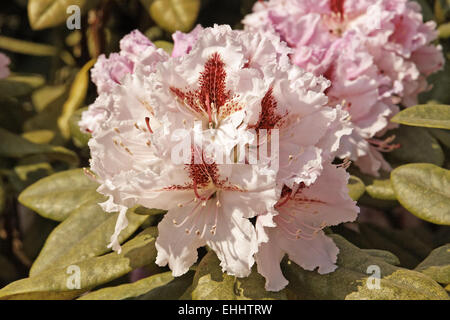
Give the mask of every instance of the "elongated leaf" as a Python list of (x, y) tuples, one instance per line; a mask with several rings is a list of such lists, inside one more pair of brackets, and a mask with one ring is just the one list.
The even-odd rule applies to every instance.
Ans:
[[(89, 290), (100, 285), (107, 283), (124, 275), (137, 268), (153, 263), (156, 257), (156, 249), (154, 245), (157, 232), (156, 228), (148, 228), (124, 245), (121, 254), (114, 252), (108, 254), (100, 257), (95, 257), (84, 260), (78, 263), (71, 268), (59, 267), (49, 269), (33, 277), (26, 278), (12, 283), (0, 290), (0, 299), (47, 299), (51, 300), (72, 299)], [(80, 284), (79, 289), (71, 285), (77, 285), (75, 277), (79, 275)]]
[(41, 56), (55, 56), (58, 52), (57, 48), (53, 46), (45, 44), (31, 42), (12, 38), (3, 36), (0, 36), (0, 49), (6, 50), (17, 53), (30, 55)]
[(450, 105), (440, 105), (426, 104), (424, 105), (419, 105), (405, 109), (400, 112), (393, 117), (391, 121), (402, 124), (413, 126), (436, 128), (446, 129), (450, 129)]
[(80, 14), (95, 6), (99, 1), (95, 0), (28, 0), (28, 15), (31, 27), (36, 30), (52, 27), (62, 24), (69, 18), (69, 14), (67, 12), (67, 8), (72, 5), (77, 5), (80, 9)]
[[(115, 225), (117, 220), (118, 214), (106, 213), (98, 204), (102, 199), (88, 201), (71, 213), (71, 215), (52, 231), (38, 257), (35, 261), (30, 271), (30, 276), (33, 276), (51, 267), (60, 266), (67, 266), (91, 257), (98, 256), (111, 250), (106, 247), (110, 242), (110, 238), (114, 231)], [(128, 226), (120, 233), (119, 242), (122, 242), (135, 232), (140, 225), (145, 221), (147, 217), (135, 214), (131, 211), (127, 212)]]
[(219, 260), (214, 252), (210, 251), (201, 261), (197, 269), (193, 282), (191, 295), (193, 300), (213, 300), (217, 299), (236, 300), (261, 299), (287, 299), (286, 291), (276, 292), (268, 292), (264, 290), (265, 279), (254, 270), (248, 278), (238, 278), (222, 273)]
[[(448, 296), (441, 286), (427, 276), (417, 272), (397, 267), (387, 263), (382, 259), (372, 256), (353, 245), (338, 235), (330, 235), (340, 250), (337, 262), (338, 268), (332, 273), (321, 275), (314, 271), (306, 271), (292, 262), (286, 261), (283, 265), (283, 271), (290, 283), (288, 287), (302, 298), (307, 299), (381, 299), (385, 300), (408, 299), (439, 299), (448, 300)], [(380, 271), (379, 290), (367, 285), (368, 281), (373, 285), (373, 280), (368, 278), (372, 275), (374, 269)]]
[(416, 271), (419, 271), (429, 276), (439, 283), (446, 284), (450, 284), (450, 243), (433, 250), (428, 257), (415, 268)]
[(19, 202), (38, 213), (42, 216), (52, 220), (61, 221), (65, 220), (69, 214), (87, 202), (95, 200), (98, 201), (103, 198), (95, 191), (98, 186), (98, 184), (89, 179), (84, 173), (82, 169), (74, 169), (55, 174), (43, 179), (32, 185), (22, 192), (19, 197)]
[(425, 128), (402, 126), (400, 128), (390, 131), (390, 134), (394, 134), (396, 137), (395, 142), (400, 144), (401, 147), (389, 153), (387, 153), (385, 157), (393, 162), (408, 163), (431, 163), (440, 166), (443, 164), (445, 158), (444, 153), (438, 142)]
[(172, 33), (178, 30), (185, 32), (189, 31), (193, 27), (198, 15), (200, 7), (200, 0), (157, 0), (149, 1), (145, 0), (141, 2), (148, 8), (152, 18), (160, 27), (169, 32)]
[(51, 103), (55, 101), (59, 98), (64, 95), (67, 89), (66, 85), (48, 86), (46, 85), (39, 89), (34, 91), (32, 95), (32, 101), (35, 108), (37, 112), (41, 112), (47, 108)]
[(29, 141), (20, 136), (19, 136), (0, 128), (0, 156), (14, 158), (19, 158), (31, 155), (44, 154), (52, 160), (58, 160), (66, 162), (75, 166), (78, 164), (78, 156), (72, 151), (63, 147), (44, 144), (36, 144)]
[(391, 179), (393, 187), (399, 202), (409, 211), (421, 219), (437, 224), (450, 225), (450, 171), (443, 169), (431, 164), (410, 164), (396, 168), (391, 175)]
[(148, 277), (135, 282), (114, 287), (110, 287), (101, 289), (82, 296), (79, 300), (121, 300), (138, 297), (145, 294), (150, 291), (156, 288), (164, 286), (171, 282), (174, 278), (171, 272), (165, 272)]
[(45, 79), (39, 75), (12, 75), (5, 79), (0, 79), (0, 95), (6, 97), (19, 97), (29, 95), (32, 91), (41, 86), (45, 84)]
[(355, 176), (350, 176), (348, 183), (349, 194), (351, 198), (355, 201), (356, 201), (364, 194), (365, 190), (365, 186), (362, 180)]
[(76, 76), (71, 87), (68, 100), (64, 104), (61, 116), (58, 119), (58, 125), (60, 129), (62, 134), (66, 139), (70, 137), (70, 132), (69, 121), (74, 111), (83, 105), (87, 92), (89, 84), (89, 71), (91, 67), (95, 64), (95, 60), (91, 60), (87, 63), (86, 63)]

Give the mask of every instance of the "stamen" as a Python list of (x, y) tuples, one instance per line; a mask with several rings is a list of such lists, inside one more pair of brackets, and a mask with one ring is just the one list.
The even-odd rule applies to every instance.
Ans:
[(374, 146), (378, 150), (381, 152), (390, 152), (401, 147), (401, 145), (399, 144), (389, 144), (391, 143), (395, 140), (396, 136), (392, 135), (384, 140), (370, 139), (368, 139), (368, 142)]
[(153, 132), (150, 125), (150, 119), (149, 117), (145, 117), (145, 121), (148, 129), (150, 133), (154, 133)]

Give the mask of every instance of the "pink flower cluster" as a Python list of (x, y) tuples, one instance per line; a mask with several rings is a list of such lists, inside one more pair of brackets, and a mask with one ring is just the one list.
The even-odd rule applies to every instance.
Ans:
[(397, 103), (407, 107), (417, 104), (418, 94), (428, 89), (426, 77), (442, 68), (444, 61), (440, 46), (431, 44), (437, 37), (436, 25), (432, 21), (424, 23), (419, 4), (406, 0), (270, 0), (256, 3), (252, 12), (242, 21), (248, 31), (263, 31), (277, 34), (294, 50), (290, 57), (293, 63), (317, 75), (323, 75), (333, 83), (327, 92), (331, 105), (342, 105), (350, 114), (354, 129), (352, 134), (344, 139), (339, 153), (340, 157), (349, 157), (366, 173), (377, 175), (380, 169), (389, 170), (390, 166), (383, 158), (380, 151), (389, 151), (393, 147), (375, 138), (385, 133), (392, 126), (388, 120), (399, 110)]
[[(289, 57), (293, 52), (276, 35), (232, 30), (228, 25), (210, 28), (197, 27), (190, 35), (178, 32), (173, 35), (175, 46), (171, 56), (156, 48), (136, 31), (122, 39), (120, 53), (99, 60), (91, 73), (100, 93), (96, 101), (84, 114), (80, 125), (93, 133), (89, 144), (91, 151), (91, 168), (100, 184), (98, 191), (109, 198), (102, 206), (108, 212), (120, 211), (110, 247), (120, 252), (119, 234), (127, 225), (126, 210), (137, 205), (168, 210), (158, 227), (159, 233), (156, 243), (158, 253), (156, 263), (161, 266), (168, 265), (175, 276), (184, 275), (197, 260), (197, 248), (207, 245), (217, 254), (224, 272), (240, 277), (248, 276), (256, 261), (259, 272), (266, 278), (266, 289), (278, 291), (288, 284), (280, 268), (281, 259), (287, 253), (290, 259), (307, 270), (317, 269), (320, 274), (335, 270), (339, 249), (323, 232), (324, 227), (355, 220), (359, 210), (347, 193), (348, 174), (343, 167), (332, 165), (342, 138), (351, 134), (352, 129), (348, 120), (349, 114), (339, 106), (329, 107), (326, 94), (331, 82), (291, 64)], [(174, 152), (187, 137), (189, 155), (183, 163), (174, 161)], [(259, 150), (268, 147), (272, 152), (252, 160), (247, 151), (251, 149)], [(210, 150), (221, 150), (226, 161), (218, 161), (217, 155)], [(198, 134), (206, 138), (201, 145), (195, 138)]]

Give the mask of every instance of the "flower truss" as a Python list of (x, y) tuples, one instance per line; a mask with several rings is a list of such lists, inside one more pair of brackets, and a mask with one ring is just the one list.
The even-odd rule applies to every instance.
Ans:
[(206, 245), (218, 255), (223, 272), (240, 277), (248, 276), (256, 259), (259, 271), (266, 279), (266, 290), (281, 290), (287, 283), (278, 267), (284, 253), (305, 269), (326, 273), (334, 270), (338, 249), (331, 239), (325, 236), (322, 228), (355, 219), (359, 210), (347, 194), (348, 175), (343, 167), (332, 164), (342, 138), (352, 133), (347, 112), (339, 106), (329, 107), (325, 92), (331, 83), (324, 78), (315, 76), (290, 63), (288, 55), (293, 53), (275, 35), (232, 30), (228, 25), (209, 28), (197, 27), (192, 34), (174, 33), (175, 47), (172, 57), (157, 49), (136, 31), (122, 40), (120, 54), (110, 56), (107, 64), (102, 58), (94, 68), (93, 77), (99, 89), (99, 98), (89, 109), (103, 110), (101, 118), (89, 111), (84, 113), (81, 124), (91, 123), (91, 168), (100, 184), (98, 191), (109, 198), (102, 206), (108, 212), (120, 211), (110, 246), (120, 252), (119, 234), (127, 225), (126, 210), (137, 205), (168, 210), (158, 227), (156, 263), (161, 266), (168, 265), (176, 277), (185, 274), (198, 258), (197, 249)]
[(323, 75), (333, 83), (327, 91), (331, 105), (341, 104), (350, 114), (354, 129), (352, 134), (343, 139), (339, 153), (340, 158), (348, 157), (356, 163), (363, 172), (377, 176), (380, 169), (390, 170), (390, 166), (384, 159), (381, 153), (392, 150), (397, 145), (389, 145), (392, 139), (381, 141), (375, 137), (382, 135), (393, 126), (388, 121), (399, 110), (397, 103), (407, 107), (417, 104), (418, 94), (428, 89), (426, 77), (442, 68), (444, 61), (440, 46), (434, 46), (431, 42), (437, 38), (436, 24), (431, 21), (424, 23), (419, 4), (406, 0), (272, 0), (256, 2), (252, 13), (246, 16), (243, 22), (247, 29), (252, 31), (261, 30), (278, 34), (294, 51), (290, 56), (293, 63), (317, 75)]

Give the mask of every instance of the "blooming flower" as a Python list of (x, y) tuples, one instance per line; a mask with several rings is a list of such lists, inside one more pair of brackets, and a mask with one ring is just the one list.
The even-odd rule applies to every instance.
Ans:
[(317, 268), (320, 275), (334, 271), (337, 267), (336, 263), (339, 250), (332, 240), (322, 231), (325, 227), (355, 220), (359, 211), (354, 201), (351, 200), (346, 190), (348, 175), (342, 167), (326, 164), (320, 177), (308, 187), (303, 186), (294, 192), (284, 186), (281, 198), (275, 207), (279, 215), (273, 216), (269, 214), (258, 216), (257, 221), (258, 236), (261, 243), (256, 256), (258, 272), (266, 278), (266, 289), (270, 291), (278, 291), (284, 288), (288, 283), (281, 272), (280, 263), (286, 252), (290, 259), (303, 268), (311, 271)]
[(423, 23), (419, 4), (405, 0), (325, 0), (315, 1), (293, 0), (272, 0), (256, 3), (252, 14), (246, 16), (243, 22), (248, 30), (263, 30), (276, 33), (294, 50), (291, 59), (293, 63), (317, 75), (323, 75), (333, 82), (328, 92), (331, 104), (343, 104), (350, 114), (355, 128), (351, 136), (344, 138), (339, 155), (354, 160), (363, 172), (377, 176), (380, 168), (390, 170), (389, 166), (379, 151), (388, 151), (392, 149), (386, 142), (373, 139), (392, 127), (387, 120), (398, 111), (397, 102), (409, 106), (416, 104), (418, 94), (427, 89), (426, 77), (441, 68), (444, 62), (440, 46), (435, 46), (430, 43), (437, 37), (434, 21)]
[[(250, 219), (263, 214), (267, 217), (277, 217), (275, 206), (279, 202), (281, 186), (287, 185), (293, 193), (313, 185), (332, 161), (342, 136), (350, 134), (351, 130), (345, 120), (348, 114), (339, 107), (329, 109), (324, 91), (330, 82), (290, 64), (287, 54), (291, 51), (276, 37), (231, 30), (230, 26), (217, 26), (199, 30), (197, 39), (183, 55), (156, 61), (152, 73), (145, 72), (152, 61), (134, 64), (134, 72), (125, 74), (121, 81), (112, 87), (109, 94), (100, 95), (96, 103), (110, 114), (95, 130), (89, 143), (91, 151), (91, 168), (101, 185), (98, 191), (108, 196), (108, 201), (102, 204), (104, 210), (120, 212), (111, 243), (113, 250), (120, 250), (119, 234), (127, 226), (126, 210), (137, 205), (168, 210), (158, 227), (160, 233), (155, 244), (158, 252), (156, 263), (161, 266), (169, 265), (175, 276), (183, 275), (197, 259), (197, 248), (207, 245), (217, 253), (223, 270), (232, 275), (243, 277), (250, 273), (259, 246), (262, 241)], [(271, 154), (258, 154), (257, 161), (252, 161), (245, 151), (246, 147), (261, 150), (265, 146), (271, 146)], [(215, 151), (221, 148), (223, 156), (222, 161)], [(200, 134), (206, 141), (197, 142), (196, 136)], [(187, 139), (189, 153), (184, 153)], [(340, 187), (346, 192), (345, 182)], [(279, 151), (276, 144), (279, 136)]]
[(10, 63), (10, 59), (5, 55), (1, 53), (0, 54), (0, 79), (2, 79), (8, 77), (10, 73), (8, 66)]
[(164, 50), (156, 48), (149, 39), (137, 30), (135, 30), (124, 37), (120, 42), (120, 53), (112, 53), (108, 58), (103, 54), (99, 56), (91, 72), (92, 76), (92, 81), (96, 84), (99, 95), (98, 99), (90, 106), (87, 111), (83, 112), (82, 119), (79, 124), (81, 129), (88, 132), (92, 132), (98, 129), (99, 124), (103, 122), (109, 115), (111, 110), (104, 107), (110, 105), (104, 101), (110, 99), (106, 96), (110, 94), (113, 88), (121, 83), (126, 75), (135, 72), (136, 65), (140, 65), (140, 71), (147, 75), (153, 72), (156, 63), (167, 60), (168, 56)]

